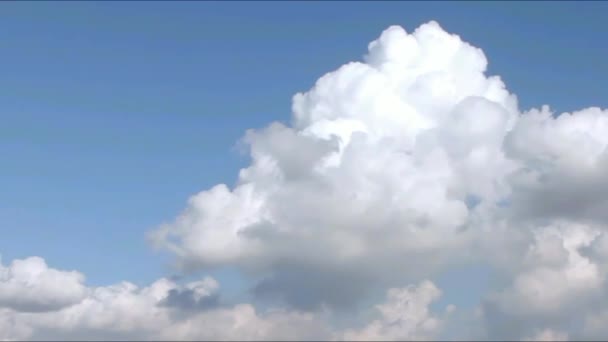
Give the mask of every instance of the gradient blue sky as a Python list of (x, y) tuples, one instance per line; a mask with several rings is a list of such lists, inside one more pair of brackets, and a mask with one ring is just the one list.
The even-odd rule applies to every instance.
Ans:
[[(150, 249), (143, 237), (148, 230), (174, 218), (185, 206), (188, 196), (221, 182), (232, 184), (247, 159), (233, 148), (246, 129), (289, 118), (292, 95), (309, 89), (317, 78), (347, 62), (360, 59), (370, 42), (391, 24), (400, 24), (410, 32), (425, 21), (436, 20), (448, 31), (483, 49), (489, 60), (489, 74), (498, 74), (519, 98), (522, 109), (547, 103), (560, 112), (592, 106), (608, 107), (608, 47), (604, 42), (608, 34), (608, 2), (509, 2), (428, 3), (406, 2), (226, 2), (91, 2), (31, 3), (5, 2), (0, 5), (0, 123), (0, 253), (5, 261), (35, 255), (43, 256), (53, 268), (76, 269), (86, 274), (90, 285), (113, 283), (127, 279), (141, 285), (170, 273), (166, 258)], [(216, 275), (225, 288), (236, 282), (230, 272)]]

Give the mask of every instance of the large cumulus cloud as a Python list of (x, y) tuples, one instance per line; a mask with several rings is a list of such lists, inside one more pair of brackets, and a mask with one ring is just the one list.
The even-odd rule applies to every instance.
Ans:
[[(501, 334), (501, 328), (490, 323), (509, 316), (518, 323), (525, 311), (516, 308), (518, 302), (534, 306), (524, 314), (539, 318), (525, 320), (532, 336), (554, 330), (533, 325), (559, 322), (550, 312), (584, 307), (591, 295), (602, 295), (604, 274), (595, 260), (579, 251), (588, 248), (608, 223), (608, 152), (608, 113), (596, 107), (559, 115), (546, 106), (521, 112), (515, 95), (510, 94), (499, 77), (485, 75), (487, 61), (483, 51), (446, 32), (435, 22), (428, 22), (409, 34), (399, 26), (388, 27), (370, 46), (362, 62), (351, 62), (321, 77), (310, 91), (294, 95), (290, 125), (274, 123), (263, 129), (249, 131), (243, 139), (250, 151), (251, 165), (241, 170), (234, 188), (221, 184), (192, 196), (186, 209), (177, 219), (150, 233), (150, 239), (159, 247), (173, 251), (183, 271), (231, 264), (262, 279), (255, 287), (255, 294), (275, 294), (293, 307), (308, 310), (325, 305), (336, 308), (354, 304), (378, 288), (385, 288), (434, 276), (455, 264), (481, 261), (497, 271), (503, 282), (492, 294), (483, 295), (488, 334)], [(546, 289), (547, 282), (561, 285)]]
[[(503, 141), (518, 117), (516, 98), (508, 93), (500, 78), (484, 76), (487, 62), (482, 51), (443, 31), (437, 23), (431, 21), (409, 35), (399, 26), (390, 27), (370, 46), (364, 62), (353, 62), (321, 77), (310, 91), (294, 96), (291, 126), (275, 123), (260, 131), (249, 131), (244, 140), (250, 148), (252, 164), (240, 172), (237, 185), (231, 189), (222, 184), (193, 196), (181, 217), (149, 234), (154, 243), (175, 253), (181, 266), (187, 269), (231, 264), (267, 277), (259, 286), (263, 289), (270, 288), (293, 305), (329, 304), (336, 306), (354, 302), (377, 284), (389, 285), (426, 276), (443, 264), (471, 257), (463, 252), (480, 228), (473, 218), (478, 215), (467, 200), (473, 198), (484, 202), (483, 208), (492, 208), (509, 193), (505, 175), (517, 166), (503, 154)], [(316, 290), (311, 293), (297, 284), (311, 283)]]

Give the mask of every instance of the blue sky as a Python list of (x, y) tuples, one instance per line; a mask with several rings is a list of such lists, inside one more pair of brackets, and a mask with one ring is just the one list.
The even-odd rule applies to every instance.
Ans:
[(309, 89), (317, 78), (350, 60), (360, 60), (370, 42), (391, 24), (400, 24), (410, 31), (431, 19), (439, 21), (446, 30), (483, 49), (489, 60), (489, 74), (500, 74), (510, 91), (518, 95), (521, 109), (548, 103), (559, 112), (593, 106), (608, 107), (607, 46), (602, 43), (608, 33), (605, 17), (608, 3), (540, 2), (532, 4), (519, 2), (422, 3), (412, 2), (294, 2), (285, 3), (215, 2), (95, 2), (25, 3), (11, 2), (0, 5), (0, 155), (4, 161), (0, 170), (0, 252), (5, 261), (38, 254), (56, 268), (79, 270), (87, 275), (89, 284), (107, 284), (127, 279), (141, 285), (169, 273), (168, 259), (150, 249), (144, 238), (146, 232), (175, 217), (185, 206), (187, 197), (218, 183), (232, 184), (247, 158), (234, 150), (235, 143), (248, 128), (261, 127), (274, 120), (288, 121), (292, 95)]

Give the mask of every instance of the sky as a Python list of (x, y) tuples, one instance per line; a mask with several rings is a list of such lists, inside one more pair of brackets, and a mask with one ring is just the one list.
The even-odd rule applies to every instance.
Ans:
[[(0, 153), (4, 161), (0, 171), (0, 272), (12, 262), (40, 256), (52, 270), (78, 270), (87, 280), (64, 279), (77, 283), (72, 294), (128, 281), (142, 289), (164, 277), (176, 279), (165, 302), (183, 306), (191, 294), (214, 297), (216, 280), (227, 303), (249, 301), (258, 308), (259, 326), (243, 331), (263, 339), (292, 324), (305, 332), (318, 331), (317, 320), (349, 326), (343, 337), (418, 337), (434, 331), (438, 321), (449, 322), (449, 313), (425, 313), (426, 331), (415, 331), (411, 322), (396, 332), (387, 327), (382, 335), (371, 325), (358, 330), (339, 320), (346, 312), (363, 312), (361, 318), (394, 287), (439, 311), (451, 304), (472, 313), (456, 315), (461, 319), (484, 319), (489, 336), (507, 336), (496, 316), (527, 333), (593, 337), (608, 315), (608, 310), (564, 299), (562, 307), (538, 303), (538, 317), (523, 316), (507, 304), (519, 300), (528, 285), (564, 276), (598, 285), (588, 292), (603, 296), (603, 264), (576, 249), (594, 249), (608, 223), (604, 178), (608, 113), (588, 110), (568, 121), (549, 118), (591, 107), (608, 108), (608, 47), (601, 42), (608, 33), (604, 2), (10, 2), (0, 4)], [(17, 306), (11, 278), (0, 273), (0, 328), (13, 321), (11, 340), (50, 332), (13, 313), (26, 306), (52, 316), (54, 310), (83, 310), (77, 300), (50, 291), (42, 306), (31, 292)], [(580, 331), (555, 331), (565, 319), (548, 313), (566, 307), (589, 315)], [(58, 329), (59, 338), (77, 330), (80, 336), (137, 336), (144, 328), (114, 332), (89, 326)], [(429, 50), (414, 50), (391, 25), (399, 25), (409, 34), (430, 21), (438, 22), (415, 39), (429, 42)], [(343, 144), (356, 146), (339, 153), (338, 166), (318, 176), (312, 164)], [(545, 300), (555, 305), (572, 293), (581, 298), (577, 281), (566, 278), (573, 287), (548, 293)], [(292, 321), (280, 323), (259, 311), (274, 306), (294, 311)], [(542, 261), (507, 262), (528, 243)], [(384, 155), (394, 150), (422, 156), (413, 163)], [(199, 337), (177, 319), (172, 336)], [(361, 66), (340, 67), (356, 60), (388, 74), (384, 80)], [(429, 235), (401, 236), (400, 226), (429, 231)], [(476, 150), (483, 166), (457, 162)], [(444, 66), (442, 56), (451, 49), (464, 53)], [(499, 234), (504, 240), (495, 241), (480, 232), (505, 227)], [(521, 172), (532, 168), (545, 182), (534, 183)], [(392, 227), (370, 237), (363, 227)], [(453, 225), (475, 233), (451, 237)], [(352, 214), (345, 212), (351, 195), (357, 198)], [(350, 135), (354, 129), (366, 132), (361, 142)], [(463, 39), (454, 42), (438, 33), (446, 31)], [(423, 75), (440, 68), (450, 77)], [(492, 104), (464, 101), (470, 96), (483, 98)], [(564, 266), (552, 259), (568, 253)], [(388, 32), (373, 51), (369, 44)], [(215, 322), (218, 318), (205, 310), (204, 319)], [(473, 197), (485, 205), (474, 206), (465, 199)], [(221, 315), (243, 314), (224, 307)], [(225, 234), (232, 229), (244, 233), (233, 238)], [(509, 203), (508, 209), (489, 208), (498, 203)], [(561, 238), (564, 251), (550, 244)], [(549, 105), (552, 112), (547, 119), (542, 105)], [(194, 281), (203, 277), (211, 277), (203, 286)], [(340, 190), (328, 196), (327, 184)], [(439, 133), (421, 134), (433, 126)], [(411, 145), (408, 136), (424, 142)], [(339, 135), (340, 143), (323, 132)], [(538, 236), (552, 235), (546, 244)], [(394, 246), (389, 240), (410, 242)]]

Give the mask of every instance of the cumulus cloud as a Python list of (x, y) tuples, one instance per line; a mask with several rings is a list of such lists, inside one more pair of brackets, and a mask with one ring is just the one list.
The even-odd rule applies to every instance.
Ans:
[(83, 283), (85, 278), (81, 273), (74, 271), (60, 271), (48, 268), (46, 262), (41, 257), (31, 257), (23, 260), (14, 260), (10, 265), (5, 266), (0, 263), (0, 308), (9, 308), (20, 311), (32, 312), (57, 310), (80, 302), (86, 296), (86, 289)]
[[(241, 170), (234, 188), (221, 184), (192, 196), (185, 211), (175, 220), (150, 233), (149, 238), (156, 246), (173, 252), (182, 271), (232, 264), (261, 281), (254, 287), (255, 294), (278, 296), (293, 308), (312, 311), (326, 305), (335, 309), (352, 306), (378, 290), (432, 278), (454, 265), (481, 261), (499, 275), (493, 292), (479, 295), (486, 335), (514, 338), (547, 337), (567, 321), (567, 313), (591, 314), (592, 303), (605, 296), (605, 229), (608, 222), (608, 111), (592, 107), (571, 113), (556, 114), (547, 106), (522, 112), (499, 76), (486, 76), (487, 60), (483, 51), (444, 31), (437, 22), (430, 22), (409, 33), (399, 26), (391, 26), (369, 45), (362, 62), (351, 62), (321, 77), (309, 91), (294, 95), (290, 125), (274, 123), (263, 129), (248, 131), (243, 141), (248, 145), (252, 164)], [(358, 333), (378, 337), (393, 333), (379, 320)], [(580, 324), (571, 328), (581, 333)], [(514, 337), (514, 325), (521, 328)]]
[[(530, 243), (527, 253), (520, 257), (514, 256), (514, 272), (508, 275), (512, 282), (503, 289), (487, 296), (484, 305), (486, 325), (491, 334), (513, 339), (521, 337), (522, 333), (530, 335), (538, 333), (541, 339), (564, 327), (580, 324), (585, 315), (593, 312), (596, 308), (594, 303), (605, 297), (605, 274), (602, 270), (599, 260), (589, 258), (582, 252), (597, 240), (600, 233), (597, 227), (563, 221), (534, 229), (534, 241)], [(584, 331), (574, 330), (575, 335), (579, 338), (583, 337)], [(544, 326), (549, 326), (548, 330), (537, 331)]]
[(523, 166), (512, 176), (511, 182), (512, 190), (513, 219), (566, 219), (606, 224), (608, 220), (608, 183), (605, 176), (608, 172), (608, 111), (597, 108), (590, 108), (572, 113), (564, 113), (556, 117), (546, 105), (540, 110), (532, 110), (521, 116), (516, 126), (505, 143), (505, 151)]
[(345, 332), (342, 337), (348, 341), (368, 341), (377, 340), (381, 341), (398, 340), (421, 340), (436, 337), (441, 327), (441, 320), (431, 314), (429, 305), (441, 296), (441, 292), (431, 281), (424, 281), (418, 287), (396, 288), (390, 289), (387, 294), (386, 302), (376, 307), (381, 314), (381, 318), (372, 322), (361, 330), (350, 330)]
[(567, 305), (567, 301), (575, 299), (580, 300), (580, 295), (589, 293), (595, 289), (600, 289), (603, 281), (600, 276), (598, 266), (579, 252), (581, 248), (590, 245), (597, 235), (597, 232), (587, 226), (563, 224), (555, 226), (544, 227), (536, 231), (535, 238), (535, 243), (531, 245), (518, 274), (515, 275), (511, 292), (503, 294), (502, 303), (509, 310), (523, 311), (517, 314), (534, 314), (538, 312), (559, 314), (560, 309)]
[[(193, 196), (187, 208), (175, 221), (152, 232), (150, 238), (156, 246), (174, 251), (182, 268), (189, 269), (230, 264), (265, 278), (259, 287), (272, 290), (297, 307), (326, 304), (334, 306), (355, 302), (376, 285), (398, 285), (428, 276), (441, 265), (470, 257), (467, 253), (452, 253), (464, 250), (481, 227), (471, 223), (476, 210), (467, 206), (467, 199), (474, 196), (491, 208), (509, 192), (505, 175), (517, 165), (503, 154), (502, 144), (518, 117), (516, 101), (498, 77), (485, 77), (486, 59), (482, 51), (446, 32), (434, 21), (408, 34), (399, 26), (390, 27), (370, 46), (364, 62), (353, 62), (321, 77), (310, 91), (294, 96), (291, 126), (275, 123), (260, 131), (249, 131), (244, 140), (250, 149), (252, 164), (240, 171), (237, 185), (231, 189), (222, 184)], [(312, 278), (317, 290), (311, 293), (299, 287)]]
[[(164, 278), (142, 288), (128, 282), (102, 287), (91, 287), (83, 288), (84, 295), (66, 305), (45, 306), (46, 310), (24, 310), (22, 305), (14, 305), (0, 309), (0, 338), (11, 340), (34, 339), (38, 340), (67, 339), (156, 339), (165, 340), (174, 338), (183, 339), (262, 339), (287, 336), (291, 325), (310, 327), (311, 315), (288, 312), (280, 313), (260, 314), (249, 304), (225, 307), (205, 305), (204, 310), (189, 311), (184, 316), (184, 309), (195, 309), (210, 298), (215, 298), (220, 285), (213, 279), (208, 277), (201, 280), (180, 285)], [(29, 274), (46, 272), (55, 276), (53, 285), (68, 292), (73, 289), (72, 273), (48, 268), (41, 258), (29, 258), (24, 260), (14, 260), (12, 269), (27, 269)], [(62, 299), (62, 292), (40, 291), (49, 281), (44, 277), (31, 278), (28, 291), (11, 292), (12, 302), (47, 303)], [(36, 301), (32, 300), (32, 291), (36, 291)], [(9, 294), (2, 288), (0, 292), (3, 296)], [(83, 277), (78, 273), (78, 280)]]
[[(57, 307), (51, 311), (24, 311), (17, 308), (0, 308), (0, 339), (5, 340), (109, 340), (137, 339), (142, 340), (326, 340), (333, 337), (349, 339), (368, 336), (393, 339), (412, 338), (431, 335), (440, 325), (440, 319), (433, 316), (429, 308), (430, 303), (439, 297), (440, 291), (433, 283), (426, 281), (417, 286), (389, 290), (386, 303), (376, 306), (382, 315), (381, 320), (375, 321), (360, 331), (341, 332), (339, 328), (328, 326), (327, 313), (307, 313), (284, 309), (270, 309), (262, 311), (247, 303), (232, 305), (207, 305), (207, 300), (216, 298), (220, 288), (218, 282), (212, 278), (208, 277), (181, 285), (162, 277), (146, 287), (139, 287), (127, 281), (109, 286), (86, 288), (86, 296), (70, 306)], [(70, 279), (65, 277), (60, 279), (58, 285), (69, 285)], [(28, 296), (28, 292), (15, 293), (15, 300)], [(59, 270), (46, 267), (46, 272), (63, 273)], [(46, 292), (38, 296), (53, 298), (54, 294)], [(31, 259), (13, 261), (17, 264)]]

